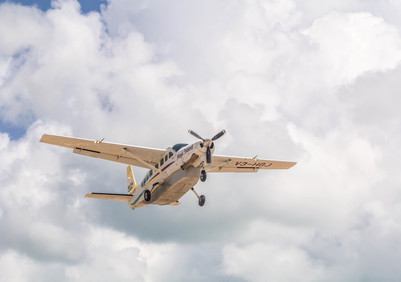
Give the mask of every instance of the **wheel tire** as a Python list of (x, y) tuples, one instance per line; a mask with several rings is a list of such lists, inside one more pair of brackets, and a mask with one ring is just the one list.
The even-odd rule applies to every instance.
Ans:
[(146, 202), (149, 202), (151, 199), (151, 192), (149, 190), (145, 190), (144, 193), (144, 198)]
[(200, 207), (204, 206), (205, 202), (205, 200), (206, 200), (204, 195), (201, 195), (198, 202), (199, 206), (202, 206)]
[(202, 170), (200, 176), (200, 180), (203, 182), (205, 182), (207, 177), (207, 174), (205, 170)]

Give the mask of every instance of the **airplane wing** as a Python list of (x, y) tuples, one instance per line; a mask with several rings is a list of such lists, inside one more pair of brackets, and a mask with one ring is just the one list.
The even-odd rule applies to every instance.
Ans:
[(120, 194), (102, 193), (88, 193), (90, 194), (86, 194), (85, 197), (92, 198), (108, 200), (119, 201), (124, 202), (130, 202), (133, 196), (132, 194)]
[(165, 154), (165, 150), (120, 144), (84, 139), (53, 135), (45, 134), (41, 138), (40, 142), (56, 145), (73, 149), (73, 152), (78, 154), (122, 163), (146, 168), (150, 168), (150, 166), (155, 166)]
[(262, 169), (288, 169), (294, 166), (297, 162), (279, 161), (270, 160), (250, 159), (239, 157), (223, 156), (213, 155), (212, 162), (206, 170), (209, 172), (256, 172)]

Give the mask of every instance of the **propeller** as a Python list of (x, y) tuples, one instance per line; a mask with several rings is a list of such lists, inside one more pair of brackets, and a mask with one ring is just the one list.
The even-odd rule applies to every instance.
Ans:
[(203, 141), (202, 146), (206, 146), (206, 161), (209, 165), (212, 161), (212, 158), (211, 149), (214, 146), (213, 141), (215, 141), (224, 135), (227, 132), (224, 130), (222, 130), (213, 137), (210, 139), (205, 139), (203, 138), (195, 132), (190, 129), (188, 132), (195, 137)]
[(215, 135), (212, 139), (212, 141), (214, 141), (218, 139), (223, 136), (226, 132), (227, 131), (223, 130), (221, 131)]

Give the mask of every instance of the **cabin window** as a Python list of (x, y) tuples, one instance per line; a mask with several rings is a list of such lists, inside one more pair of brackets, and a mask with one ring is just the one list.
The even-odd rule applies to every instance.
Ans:
[(164, 159), (161, 159), (160, 164), (160, 168), (164, 163)]
[(173, 154), (170, 150), (169, 154), (169, 158), (170, 158), (174, 155)]
[(159, 164), (156, 164), (155, 167), (157, 170), (159, 166)]
[(149, 176), (152, 176), (152, 169), (149, 174)]
[(168, 155), (166, 154), (165, 159), (166, 163), (168, 159)]

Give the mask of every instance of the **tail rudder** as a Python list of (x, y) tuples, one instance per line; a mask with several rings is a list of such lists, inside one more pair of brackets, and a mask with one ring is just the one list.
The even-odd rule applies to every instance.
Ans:
[(138, 186), (139, 186), (136, 182), (131, 166), (128, 166), (127, 169), (127, 183), (128, 193), (133, 194)]

